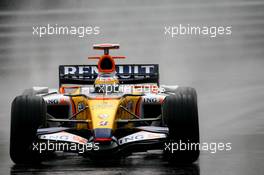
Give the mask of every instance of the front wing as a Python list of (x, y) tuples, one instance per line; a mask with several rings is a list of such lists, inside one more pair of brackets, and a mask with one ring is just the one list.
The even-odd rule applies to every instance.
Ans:
[[(99, 155), (103, 153), (107, 153), (124, 155), (128, 153), (145, 151), (153, 149), (163, 149), (164, 143), (168, 136), (168, 128), (166, 127), (143, 126), (141, 127), (135, 127), (136, 131), (134, 133), (130, 133), (117, 139), (114, 135), (110, 142), (95, 142), (86, 138), (81, 136), (78, 132), (71, 132), (74, 131), (70, 128), (62, 127), (46, 128), (38, 129), (37, 134), (36, 142), (40, 144), (53, 144), (53, 151), (57, 151), (76, 152), (81, 154), (90, 155), (88, 154), (95, 155)], [(56, 150), (54, 144), (58, 144), (61, 143), (75, 145), (80, 145), (74, 150), (70, 149), (64, 150)], [(89, 149), (83, 150), (84, 149), (78, 150), (78, 148), (82, 148), (88, 145)], [(45, 148), (49, 148), (47, 145)]]

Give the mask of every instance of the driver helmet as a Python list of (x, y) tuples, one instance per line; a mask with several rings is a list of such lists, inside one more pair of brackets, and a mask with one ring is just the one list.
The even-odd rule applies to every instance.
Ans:
[(94, 83), (94, 86), (95, 92), (100, 93), (111, 93), (118, 92), (119, 90), (119, 82), (116, 76), (114, 76), (110, 74), (101, 74), (100, 76), (99, 74)]

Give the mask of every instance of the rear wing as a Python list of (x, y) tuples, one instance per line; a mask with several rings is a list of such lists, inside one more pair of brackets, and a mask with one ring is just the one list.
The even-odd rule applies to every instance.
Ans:
[[(154, 83), (158, 85), (159, 85), (159, 65), (157, 64), (122, 64), (120, 65), (116, 65), (116, 74), (121, 84), (133, 84), (150, 83)], [(89, 85), (93, 84), (98, 74), (98, 70), (97, 65), (60, 65), (59, 68), (59, 84), (60, 86), (64, 84), (72, 84)]]

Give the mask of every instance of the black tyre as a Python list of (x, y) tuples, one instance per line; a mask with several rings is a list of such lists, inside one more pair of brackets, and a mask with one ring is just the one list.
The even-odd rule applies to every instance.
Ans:
[(32, 144), (36, 137), (36, 133), (38, 128), (45, 125), (46, 119), (46, 104), (44, 100), (40, 97), (36, 96), (19, 96), (14, 99), (12, 104), (11, 115), (11, 122), (10, 145), (10, 156), (13, 161), (18, 164), (37, 163), (41, 162), (41, 156), (37, 151), (33, 151), (33, 146)]
[(172, 162), (192, 163), (198, 159), (200, 151), (199, 150), (199, 127), (198, 116), (197, 99), (197, 95), (195, 89), (188, 87), (179, 87), (175, 92), (175, 94), (166, 97), (162, 106), (162, 110), (163, 122), (169, 129), (169, 137), (168, 141), (165, 145), (170, 145), (168, 150), (168, 148), (164, 150), (165, 156), (167, 158)]

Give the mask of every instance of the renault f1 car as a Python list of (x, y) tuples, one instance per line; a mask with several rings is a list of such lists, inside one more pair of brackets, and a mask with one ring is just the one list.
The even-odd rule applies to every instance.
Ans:
[(104, 50), (104, 55), (88, 57), (99, 61), (97, 65), (59, 65), (59, 89), (53, 89), (42, 87), (35, 87), (25, 90), (23, 94), (15, 98), (12, 103), (11, 116), (10, 157), (16, 164), (35, 163), (40, 162), (49, 154), (53, 154), (59, 151), (68, 152), (74, 152), (79, 155), (93, 159), (103, 159), (127, 156), (135, 152), (143, 152), (154, 149), (163, 150), (165, 158), (171, 162), (195, 162), (199, 156), (199, 150), (197, 146), (199, 142), (199, 134), (197, 100), (195, 88), (174, 86), (159, 86), (159, 64), (116, 64), (115, 59), (124, 59), (124, 56), (110, 56), (109, 49), (119, 49), (119, 44), (95, 44), (93, 49)]

